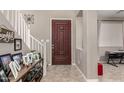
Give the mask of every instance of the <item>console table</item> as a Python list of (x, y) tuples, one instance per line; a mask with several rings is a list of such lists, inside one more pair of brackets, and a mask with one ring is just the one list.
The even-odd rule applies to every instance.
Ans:
[[(15, 79), (12, 75), (10, 76), (9, 77), (10, 82), (17, 82), (21, 80), (23, 81), (21, 82), (31, 82), (36, 81), (34, 82), (40, 81), (43, 75), (43, 59), (39, 59), (41, 60), (34, 62), (28, 66), (23, 66), (19, 72), (18, 75), (19, 76)], [(26, 79), (26, 75), (30, 74), (32, 69), (36, 69), (39, 68), (40, 70), (36, 72), (30, 81), (25, 81)], [(35, 77), (40, 74), (40, 76), (38, 76), (37, 80), (35, 80), (36, 78)]]

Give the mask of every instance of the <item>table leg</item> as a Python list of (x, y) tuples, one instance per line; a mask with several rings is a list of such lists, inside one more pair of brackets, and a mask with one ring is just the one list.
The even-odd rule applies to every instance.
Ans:
[(109, 64), (109, 59), (108, 57), (107, 64)]
[(120, 60), (119, 64), (121, 64), (123, 59), (123, 56)]
[(118, 67), (114, 61), (113, 60), (114, 59), (111, 59), (112, 61), (111, 65), (116, 66), (114, 67)]

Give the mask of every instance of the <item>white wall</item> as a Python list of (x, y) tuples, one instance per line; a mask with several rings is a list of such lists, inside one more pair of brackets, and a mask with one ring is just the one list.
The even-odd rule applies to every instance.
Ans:
[(95, 11), (87, 11), (87, 78), (92, 79), (97, 79), (97, 62), (98, 64), (97, 55), (97, 12)]
[(105, 51), (112, 51), (119, 50), (123, 49), (123, 29), (124, 31), (123, 26), (123, 22), (121, 21), (101, 21), (99, 27), (98, 32), (99, 30), (99, 43), (98, 48), (99, 52), (98, 54), (100, 58), (100, 60), (105, 60)]
[(96, 81), (97, 77), (97, 61), (98, 63), (97, 56), (97, 15), (96, 11), (85, 11), (84, 9), (83, 14), (83, 26), (82, 24), (83, 28), (82, 32), (83, 36), (83, 49), (76, 49), (76, 63), (80, 70), (84, 73), (85, 77), (89, 80), (90, 79), (95, 79)]
[[(14, 43), (0, 43), (0, 55), (10, 53), (23, 52), (23, 53), (28, 50), (28, 49), (24, 43), (23, 41), (23, 43), (22, 50), (20, 51), (14, 51)], [(2, 14), (0, 12), (0, 25), (4, 25), (9, 29), (13, 30), (14, 32), (14, 29), (12, 27)], [(18, 37), (19, 38), (18, 34), (17, 36), (15, 32), (15, 37)]]
[(83, 47), (83, 36), (82, 38), (83, 32), (82, 34), (83, 26), (83, 21), (82, 17), (77, 17), (76, 20), (76, 48), (82, 49)]
[[(36, 38), (39, 40), (44, 39), (44, 40), (48, 39), (49, 40), (51, 39), (50, 34), (50, 26), (51, 28), (50, 23), (51, 18), (61, 18), (72, 19), (72, 38), (71, 36), (72, 40), (71, 38), (72, 44), (72, 61), (74, 64), (75, 58), (75, 50), (76, 44), (74, 43), (76, 43), (75, 39), (76, 35), (75, 30), (76, 29), (75, 26), (75, 11), (73, 10), (36, 10), (38, 11), (34, 10), (36, 11), (21, 11), (24, 13), (34, 14), (35, 18), (34, 18), (35, 20), (33, 25), (31, 25), (31, 34)], [(48, 55), (47, 59), (50, 63), (51, 59), (51, 52), (50, 43), (48, 46)]]

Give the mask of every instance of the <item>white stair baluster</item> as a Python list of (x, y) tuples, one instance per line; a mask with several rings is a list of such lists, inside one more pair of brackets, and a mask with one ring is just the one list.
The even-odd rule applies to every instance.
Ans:
[(9, 10), (6, 10), (6, 17), (9, 22)]
[(35, 43), (34, 42), (35, 45), (34, 46), (36, 51), (37, 49), (36, 45), (37, 41), (35, 40), (34, 39)]
[(30, 45), (31, 43), (30, 47), (32, 51), (33, 49), (32, 44), (33, 46), (32, 42), (33, 44), (32, 39), (32, 37), (30, 37), (31, 41)]
[(20, 34), (21, 30), (21, 19), (20, 12), (18, 12), (18, 35), (21, 36), (21, 32)]
[(27, 25), (25, 23), (25, 42), (27, 45)]
[(21, 17), (21, 37), (23, 40), (23, 23), (22, 14)]
[(23, 40), (25, 43), (25, 24), (23, 19)]
[(45, 76), (47, 72), (46, 71), (47, 67), (46, 69), (47, 66), (46, 57), (46, 49), (47, 45), (46, 47), (46, 42), (44, 42), (44, 69), (43, 73), (44, 71), (43, 75)]
[(32, 50), (34, 50), (34, 39), (32, 37)]
[(18, 23), (17, 12), (16, 10), (15, 13), (14, 26), (15, 32), (17, 32), (18, 28), (18, 24), (17, 26)]
[(23, 39), (25, 43), (25, 23), (23, 18)]
[(13, 28), (13, 19), (14, 13), (13, 15), (13, 10), (11, 10), (11, 25)]
[(12, 23), (12, 11), (13, 10), (9, 11), (9, 21), (11, 25), (12, 26), (13, 26)]
[(30, 35), (31, 37), (30, 33), (30, 29), (28, 29), (28, 38), (27, 36), (28, 40), (28, 44), (27, 42), (29, 49), (30, 47)]
[(35, 49), (37, 52), (37, 40), (35, 40)]
[(3, 13), (3, 15), (6, 17), (4, 18), (8, 18), (6, 16), (6, 12), (8, 11), (4, 10)]
[(38, 53), (40, 50), (40, 43), (38, 41)]
[(6, 12), (4, 9), (3, 14), (6, 18), (6, 14), (5, 16)]
[(12, 27), (15, 27), (15, 11), (13, 9), (12, 14)]

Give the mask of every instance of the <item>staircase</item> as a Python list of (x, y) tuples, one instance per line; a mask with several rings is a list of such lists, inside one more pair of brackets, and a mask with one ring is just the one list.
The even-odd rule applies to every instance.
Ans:
[(7, 20), (11, 25), (13, 29), (14, 29), (16, 34), (19, 35), (26, 45), (30, 50), (34, 50), (41, 53), (41, 56), (44, 60), (44, 71), (43, 69), (44, 73), (44, 77), (46, 74), (46, 69), (47, 65), (46, 58), (47, 56), (46, 49), (47, 51), (46, 47), (47, 49), (46, 45), (47, 47), (47, 42), (43, 40), (40, 41), (36, 39), (36, 38), (31, 35), (30, 30), (30, 25), (25, 22), (23, 15), (21, 12), (22, 11), (17, 10), (19, 11), (13, 10), (2, 10), (0, 11)]

